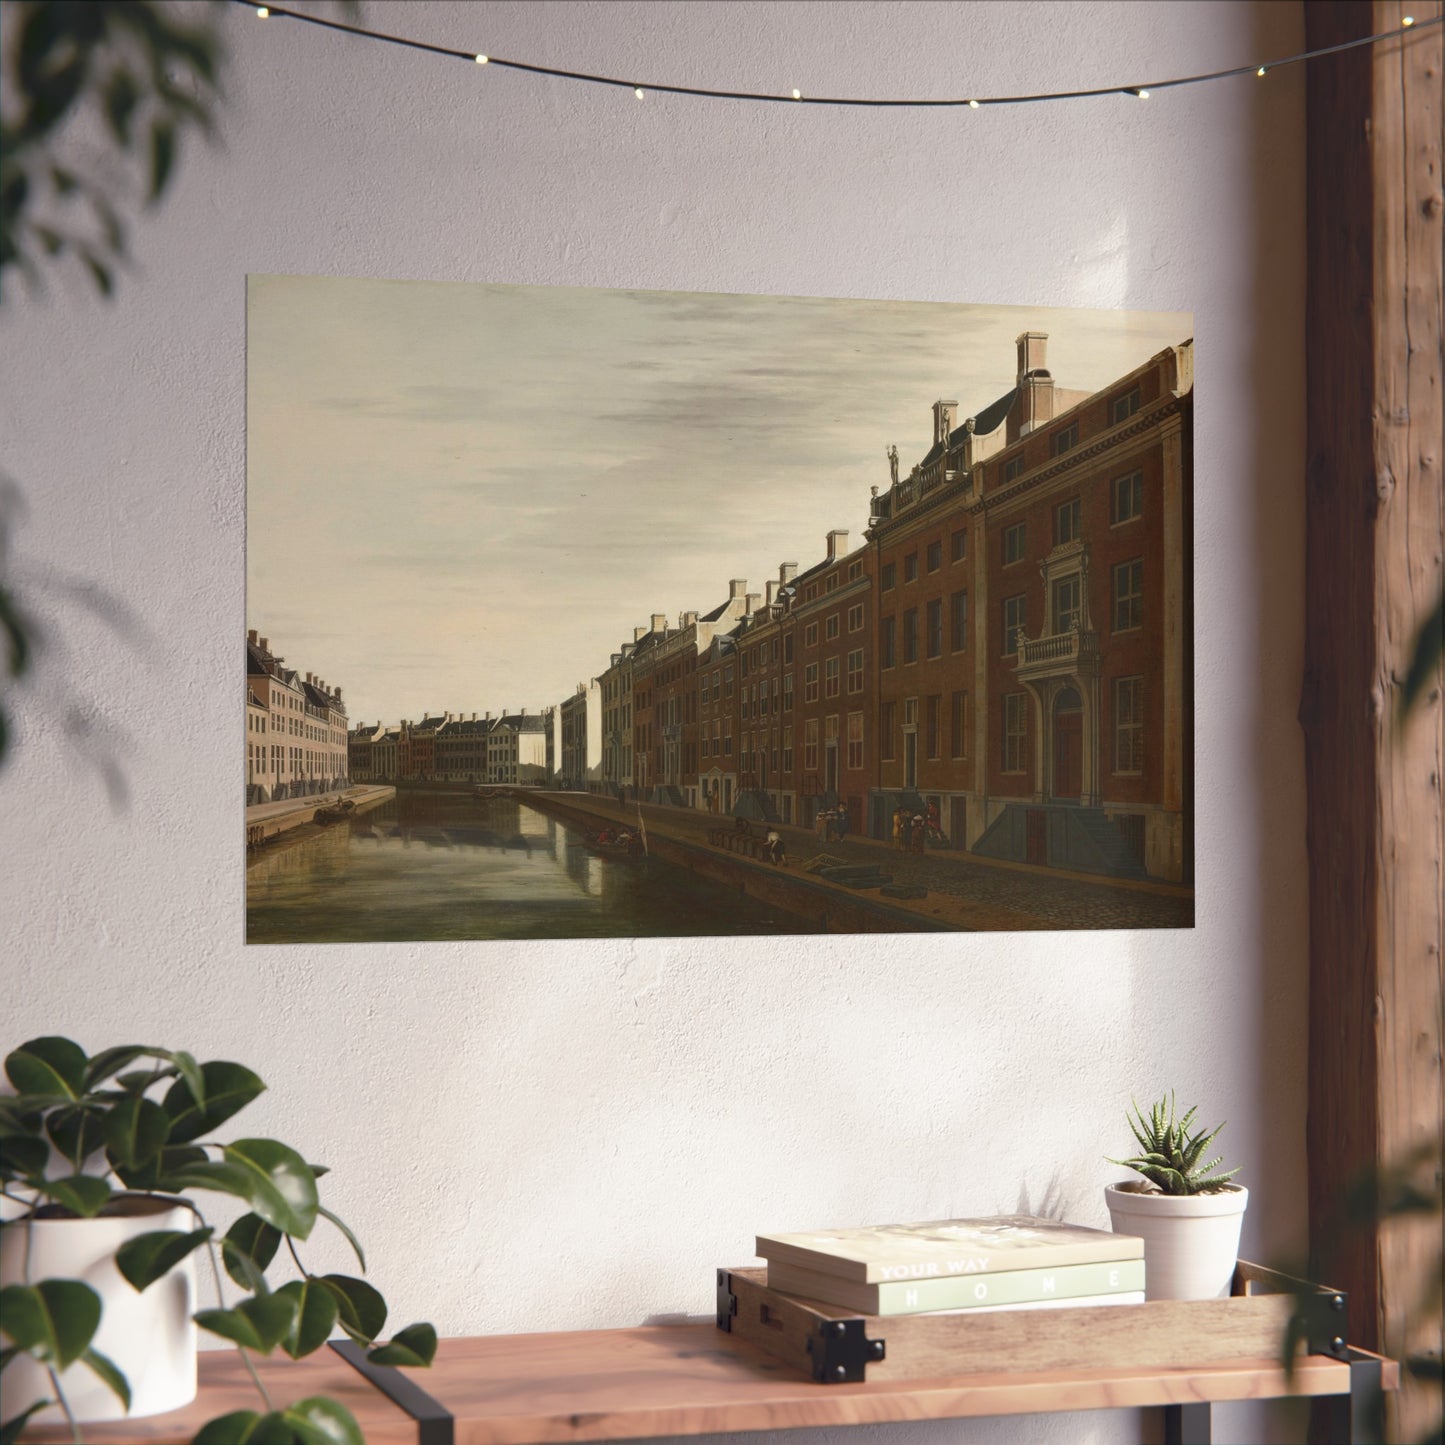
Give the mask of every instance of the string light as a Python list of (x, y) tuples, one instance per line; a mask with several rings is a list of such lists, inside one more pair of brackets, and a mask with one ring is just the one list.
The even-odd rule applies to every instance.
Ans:
[[(1427, 29), (1445, 24), (1445, 14), (1417, 22), (1414, 16), (1403, 16), (1399, 28), (1257, 64), (1151, 82), (1146, 85), (1116, 85), (1078, 90), (964, 98), (896, 98), (803, 96), (798, 88), (789, 95), (773, 92), (748, 92), (656, 83), (648, 84), (646, 90), (687, 97), (765, 103), (792, 102), (817, 106), (873, 108), (978, 108), (982, 105), (1016, 105), (1127, 94), (1146, 101), (1154, 91), (1200, 84), (1252, 73), (1261, 78), (1270, 70), (1401, 37), (1409, 28)], [(552, 78), (632, 90), (637, 99), (644, 99), (644, 86), (622, 78), (496, 57), (408, 38), (277, 6), (254, 6), (254, 0), (232, 0), (253, 7), (258, 18), (280, 17), (386, 44)]]

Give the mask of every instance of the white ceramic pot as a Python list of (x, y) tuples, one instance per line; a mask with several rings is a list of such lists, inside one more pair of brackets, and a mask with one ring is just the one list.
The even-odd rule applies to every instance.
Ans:
[[(197, 1328), (192, 1319), (196, 1296), (194, 1253), (144, 1291), (137, 1293), (115, 1267), (114, 1254), (126, 1240), (156, 1230), (192, 1231), (198, 1226), (191, 1210), (161, 1196), (123, 1195), (114, 1200), (105, 1214), (91, 1219), (18, 1220), (0, 1229), (0, 1286), (57, 1278), (78, 1279), (91, 1286), (102, 1298), (102, 1320), (90, 1347), (107, 1356), (128, 1379), (132, 1400), (130, 1412), (89, 1367), (77, 1360), (59, 1378), (77, 1420), (89, 1422), (157, 1414), (187, 1404), (197, 1394)], [(11, 1419), (38, 1399), (54, 1397), (45, 1369), (28, 1356), (19, 1356), (0, 1374), (0, 1418)], [(59, 1407), (49, 1406), (31, 1418), (36, 1424), (64, 1421)]]
[(1113, 1232), (1143, 1237), (1145, 1244), (1145, 1287), (1147, 1300), (1220, 1298), (1229, 1295), (1237, 1258), (1242, 1221), (1249, 1195), (1246, 1187), (1233, 1185), (1219, 1191), (1186, 1196), (1171, 1196), (1152, 1191), (1144, 1182), (1129, 1181), (1105, 1187)]

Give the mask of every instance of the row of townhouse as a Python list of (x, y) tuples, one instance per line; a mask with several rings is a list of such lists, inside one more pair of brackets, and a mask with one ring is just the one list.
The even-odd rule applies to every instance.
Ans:
[(553, 709), (539, 713), (459, 714), (448, 712), (418, 720), (403, 720), (398, 724), (359, 725), (348, 739), (351, 776), (358, 782), (447, 782), (540, 785), (555, 777), (557, 753), (556, 718)]
[(802, 573), (788, 561), (760, 595), (735, 578), (726, 599), (705, 614), (655, 615), (612, 655), (608, 667), (564, 704), (561, 782), (623, 797), (808, 825), (822, 809), (846, 811), (850, 829), (886, 839), (899, 812), (923, 813), (935, 845), (1047, 866), (1192, 882), (1192, 341), (1182, 341), (1093, 395), (1057, 387), (1046, 365), (1046, 335), (1028, 331), (1017, 339), (1017, 381), (1004, 395), (960, 422), (956, 400), (933, 403), (931, 445), (905, 475), (891, 447), (888, 486), (874, 488), (864, 542), (850, 551), (847, 532), (828, 532), (824, 559)]
[(340, 687), (332, 688), (311, 672), (301, 673), (285, 666), (284, 659), (271, 653), (269, 641), (252, 628), (247, 634), (246, 661), (246, 805), (318, 794), (348, 786), (347, 716)]

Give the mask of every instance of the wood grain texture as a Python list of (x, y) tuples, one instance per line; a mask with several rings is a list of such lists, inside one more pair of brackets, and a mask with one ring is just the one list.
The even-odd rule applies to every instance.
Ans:
[[(296, 1362), (283, 1357), (253, 1361), (277, 1409), (319, 1393), (337, 1400), (355, 1415), (369, 1445), (416, 1445), (418, 1429), (411, 1417), (372, 1387), (357, 1371), (327, 1350)], [(88, 1445), (185, 1445), (205, 1422), (236, 1410), (265, 1410), (253, 1383), (235, 1350), (204, 1351), (200, 1358), (200, 1392), (196, 1400), (182, 1409), (136, 1420), (84, 1425), (83, 1433)], [(64, 1425), (26, 1430), (24, 1442), (69, 1442), (71, 1436)]]
[[(1287, 1393), (1278, 1364), (1265, 1358), (1204, 1367), (1080, 1369), (1070, 1366), (1035, 1372), (954, 1372), (937, 1378), (844, 1385), (816, 1384), (733, 1335), (703, 1324), (552, 1335), (514, 1336), (444, 1342), (426, 1384), (457, 1415), (456, 1445), (519, 1445), (528, 1442), (638, 1438), (688, 1434), (1144, 1406), (1183, 1402), (1277, 1397)], [(1297, 1375), (1297, 1395), (1328, 1393), (1347, 1388), (1348, 1366), (1311, 1358)]]
[[(1309, 1135), (1312, 1269), (1350, 1292), (1352, 1332), (1364, 1345), (1401, 1355), (1420, 1286), (1438, 1267), (1439, 1227), (1341, 1227), (1342, 1185), (1364, 1169), (1398, 1160), (1420, 1143), (1445, 1145), (1445, 1102), (1442, 1098), (1442, 735), (1439, 678), (1403, 729), (1395, 726), (1399, 684), (1419, 622), (1440, 594), (1445, 536), (1441, 513), (1442, 133), (1440, 32), (1415, 30), (1404, 38), (1311, 64), (1307, 83), (1309, 131), (1307, 639), (1301, 722), (1305, 730), (1311, 879), (1311, 957)], [(1397, 28), (1408, 9), (1396, 0), (1305, 6), (1310, 47)], [(1406, 1389), (1394, 1428), (1406, 1438), (1420, 1434), (1434, 1405)], [(1441, 1349), (1439, 1313), (1416, 1326), (1415, 1348)], [(1407, 7), (1418, 20), (1440, 15), (1439, 0)]]
[[(1126, 1359), (1132, 1367), (1167, 1369), (1183, 1361), (1204, 1365), (1277, 1356), (1293, 1306), (1292, 1295), (1258, 1295), (1217, 1301), (1164, 1301), (1115, 1307), (986, 1313), (928, 1313), (867, 1319), (866, 1338), (886, 1341), (885, 1359), (867, 1364), (868, 1384), (970, 1372), (1046, 1372), (1061, 1361), (1081, 1369), (1108, 1368)], [(857, 1312), (819, 1301), (791, 1299), (767, 1288), (763, 1270), (741, 1269), (730, 1272), (738, 1305), (732, 1333), (806, 1373), (812, 1368), (806, 1342), (826, 1320), (857, 1317)]]

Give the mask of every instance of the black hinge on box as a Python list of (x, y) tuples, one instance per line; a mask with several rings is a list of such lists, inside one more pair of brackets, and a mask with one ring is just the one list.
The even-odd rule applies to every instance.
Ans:
[(731, 1291), (730, 1271), (720, 1268), (717, 1272), (716, 1300), (717, 1320), (717, 1328), (731, 1332), (731, 1320), (737, 1313), (737, 1296)]
[(865, 1335), (865, 1321), (859, 1317), (822, 1322), (805, 1343), (811, 1357), (813, 1380), (822, 1383), (855, 1383), (865, 1381), (867, 1362), (884, 1360), (886, 1352), (885, 1340), (868, 1340)]
[(1341, 1361), (1350, 1362), (1347, 1294), (1337, 1290), (1322, 1290), (1304, 1297), (1306, 1349), (1308, 1353), (1326, 1355)]

